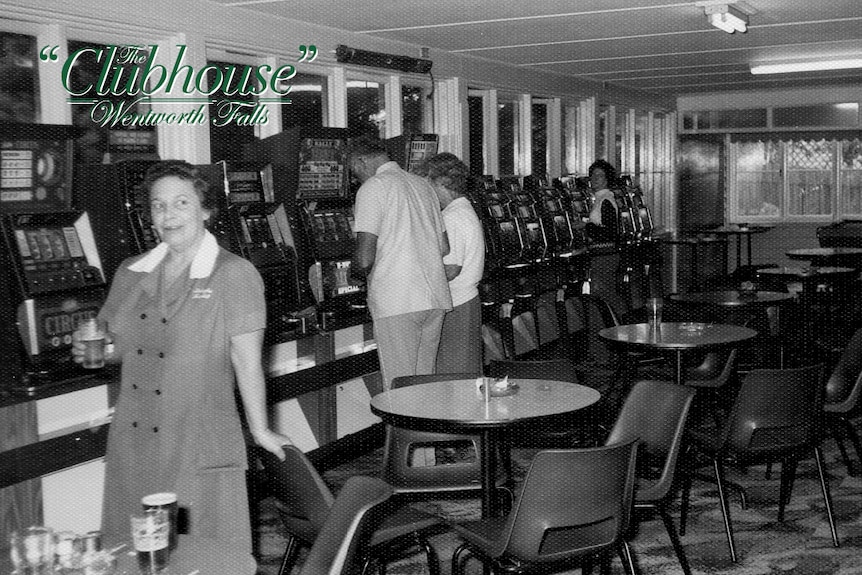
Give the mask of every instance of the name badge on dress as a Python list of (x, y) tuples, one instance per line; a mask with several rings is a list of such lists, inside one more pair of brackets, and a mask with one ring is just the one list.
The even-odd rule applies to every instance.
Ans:
[(212, 289), (206, 288), (194, 288), (192, 295), (192, 299), (209, 299), (212, 294)]

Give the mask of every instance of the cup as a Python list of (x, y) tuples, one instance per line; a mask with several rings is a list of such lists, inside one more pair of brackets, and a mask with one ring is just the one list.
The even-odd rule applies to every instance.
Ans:
[(663, 303), (660, 298), (648, 298), (646, 302), (647, 320), (650, 327), (654, 328), (661, 324)]
[(142, 505), (144, 511), (157, 510), (163, 510), (167, 512), (169, 524), (169, 547), (172, 552), (176, 549), (178, 542), (178, 507), (177, 494), (170, 492), (161, 492), (144, 496), (141, 501)]
[(33, 526), (21, 533), (13, 532), (10, 538), (10, 558), (17, 574), (50, 575), (53, 571), (55, 557), (54, 544), (54, 535), (50, 528)]
[(138, 566), (140, 575), (159, 575), (166, 569), (169, 559), (169, 520), (167, 510), (155, 509), (146, 512), (141, 515), (132, 515), (130, 519), (133, 545), (137, 558)]
[(79, 325), (80, 335), (80, 340), (84, 345), (84, 352), (82, 366), (88, 369), (96, 369), (103, 368), (105, 364), (105, 358), (104, 353), (107, 328), (106, 322), (97, 318), (88, 318)]

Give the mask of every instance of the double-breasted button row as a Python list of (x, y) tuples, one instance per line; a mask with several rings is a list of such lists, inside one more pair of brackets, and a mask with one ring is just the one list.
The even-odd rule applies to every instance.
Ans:
[[(160, 358), (164, 358), (165, 356), (164, 352), (160, 352), (156, 355)], [(143, 353), (144, 353), (142, 349), (137, 349), (137, 354), (139, 355), (143, 355)]]
[[(154, 426), (152, 429), (152, 430), (154, 433), (158, 433), (159, 429), (158, 426)], [(133, 428), (137, 428), (138, 427), (138, 423), (139, 422), (135, 421), (131, 423)]]

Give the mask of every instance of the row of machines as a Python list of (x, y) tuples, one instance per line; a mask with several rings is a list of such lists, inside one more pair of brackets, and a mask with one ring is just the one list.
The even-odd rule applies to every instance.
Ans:
[(528, 272), (538, 264), (556, 265), (562, 274), (573, 269), (568, 264), (579, 256), (604, 250), (634, 252), (652, 244), (654, 227), (651, 211), (644, 201), (642, 191), (625, 176), (612, 188), (618, 210), (618, 227), (615, 241), (595, 241), (589, 236), (586, 224), (593, 206), (593, 196), (589, 188), (588, 178), (571, 176), (557, 179), (550, 183), (544, 178), (526, 177), (523, 184), (516, 178), (495, 179), (491, 176), (485, 176), (471, 187), (470, 198), (483, 223), (488, 254), (486, 262), (489, 273)]
[[(157, 160), (154, 132), (119, 133), (111, 137), (121, 144), (112, 155), (114, 163), (72, 165), (77, 129), (67, 126), (0, 124), (0, 255), (5, 272), (0, 275), (0, 338), (4, 353), (0, 361), (0, 388), (31, 393), (40, 386), (91, 375), (70, 361), (71, 335), (79, 322), (98, 313), (117, 268), (124, 259), (151, 249), (159, 242), (142, 185), (147, 169)], [(294, 128), (248, 146), (242, 162), (197, 166), (214, 193), (218, 214), (209, 227), (222, 246), (250, 260), (261, 273), (266, 293), (269, 343), (300, 337), (320, 326), (328, 330), (368, 321), (364, 285), (350, 275), (350, 262), (354, 248), (352, 211), (355, 188), (350, 179), (346, 130), (330, 128)], [(388, 140), (391, 155), (408, 168), (437, 151), (436, 135), (416, 134)]]
[[(142, 185), (146, 170), (157, 160), (154, 132), (119, 133), (112, 139), (120, 143), (110, 164), (72, 165), (76, 128), (66, 126), (0, 124), (0, 258), (7, 273), (0, 274), (0, 343), (6, 351), (0, 361), (0, 387), (31, 391), (41, 385), (89, 375), (69, 360), (70, 337), (79, 322), (98, 313), (117, 267), (126, 258), (150, 249), (159, 242)], [(338, 128), (296, 128), (248, 145), (242, 162), (198, 166), (217, 198), (217, 216), (209, 228), (222, 246), (250, 260), (260, 272), (266, 289), (269, 343), (299, 337), (315, 329), (331, 330), (368, 321), (364, 284), (349, 273), (353, 251), (353, 202), (356, 186), (349, 175), (348, 132)], [(486, 278), (515, 277), (528, 280), (549, 269), (558, 284), (589, 280), (589, 255), (605, 250), (631, 252), (652, 241), (652, 217), (638, 188), (623, 180), (616, 190), (620, 219), (616, 243), (591, 242), (584, 229), (593, 202), (586, 178), (568, 177), (550, 183), (543, 178), (483, 178), (477, 180), (468, 195), (484, 225), (487, 250)], [(434, 134), (411, 134), (386, 141), (392, 157), (408, 170), (438, 150)]]

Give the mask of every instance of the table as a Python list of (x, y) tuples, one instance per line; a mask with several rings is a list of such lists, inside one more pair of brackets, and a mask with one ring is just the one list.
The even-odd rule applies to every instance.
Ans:
[(854, 268), (837, 266), (813, 266), (809, 267), (795, 266), (784, 266), (780, 267), (757, 269), (758, 276), (771, 277), (787, 281), (801, 283), (803, 291), (809, 291), (813, 284), (815, 288), (822, 283), (835, 282), (847, 279), (857, 272)]
[(754, 338), (758, 334), (755, 330), (741, 326), (726, 324), (701, 324), (703, 328), (697, 331), (687, 329), (691, 322), (663, 322), (657, 326), (653, 327), (646, 323), (618, 325), (602, 329), (598, 335), (612, 345), (630, 348), (672, 351), (675, 355), (674, 372), (674, 381), (678, 384), (683, 384), (683, 353), (694, 351), (703, 351), (733, 346), (741, 342)]
[(741, 267), (742, 238), (745, 237), (747, 242), (747, 265), (752, 266), (752, 254), (751, 239), (753, 235), (766, 232), (772, 229), (772, 226), (725, 225), (720, 227), (692, 230), (697, 233), (723, 235), (724, 236), (736, 236), (737, 240), (736, 260), (737, 264), (737, 268)]
[(517, 424), (569, 414), (589, 406), (601, 399), (599, 392), (586, 386), (562, 381), (510, 378), (509, 383), (518, 385), (518, 392), (510, 396), (492, 397), (487, 404), (473, 379), (433, 382), (388, 390), (374, 396), (371, 401), (371, 411), (393, 426), (457, 433), (478, 433), (481, 453), (482, 518), (496, 517), (497, 512), (494, 494), (495, 482), (495, 440), (498, 433)]
[(848, 267), (858, 268), (862, 267), (862, 248), (844, 247), (820, 247), (818, 248), (806, 248), (789, 250), (785, 253), (791, 260), (805, 260), (810, 261), (812, 266), (839, 266), (844, 265)]
[[(695, 292), (681, 294), (671, 294), (670, 299), (684, 304), (697, 305), (717, 308), (731, 312), (738, 310), (747, 310), (753, 308), (766, 308), (775, 307), (778, 311), (782, 305), (794, 302), (794, 295), (788, 292), (758, 291), (745, 293), (738, 290)], [(784, 346), (780, 344), (779, 353), (779, 367), (784, 368)], [(779, 310), (776, 316), (779, 333), (780, 329), (781, 315)]]
[[(257, 564), (251, 554), (232, 547), (229, 543), (212, 539), (195, 539), (187, 535), (180, 535), (177, 548), (171, 555), (166, 575), (187, 575), (198, 570), (200, 575), (254, 575), (257, 570)], [(121, 575), (138, 575), (137, 559), (134, 554), (127, 553), (124, 549), (117, 553), (118, 560), (116, 574)]]

